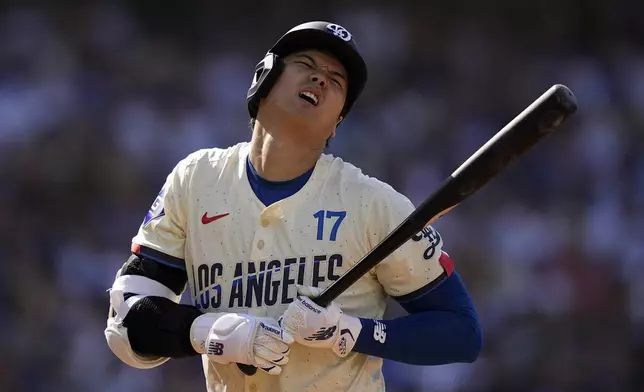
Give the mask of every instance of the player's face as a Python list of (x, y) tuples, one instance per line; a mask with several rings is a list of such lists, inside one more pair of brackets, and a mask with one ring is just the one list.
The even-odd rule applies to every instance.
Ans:
[(347, 72), (340, 62), (333, 57), (321, 52), (312, 50), (301, 52), (288, 56), (284, 59), (285, 67), (280, 77), (271, 91), (265, 102), (267, 108), (275, 113), (271, 115), (280, 116), (289, 126), (283, 127), (292, 129), (293, 137), (306, 140), (310, 144), (323, 146), (328, 137), (333, 136), (345, 101), (348, 84)]

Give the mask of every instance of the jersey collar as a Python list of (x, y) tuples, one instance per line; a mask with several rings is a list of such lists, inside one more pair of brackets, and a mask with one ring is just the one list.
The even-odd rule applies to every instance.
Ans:
[[(268, 210), (274, 210), (294, 209), (308, 200), (315, 198), (319, 195), (319, 190), (323, 184), (333, 158), (326, 154), (321, 155), (317, 162), (309, 179), (303, 187), (296, 193), (269, 206), (265, 206), (257, 197), (251, 187), (248, 180), (248, 174), (246, 168), (246, 159), (248, 158), (250, 150), (250, 143), (245, 143), (240, 151), (238, 165), (238, 172), (240, 180), (245, 191), (249, 193), (254, 203), (258, 204), (263, 210), (262, 214)], [(278, 216), (283, 214), (277, 213)]]

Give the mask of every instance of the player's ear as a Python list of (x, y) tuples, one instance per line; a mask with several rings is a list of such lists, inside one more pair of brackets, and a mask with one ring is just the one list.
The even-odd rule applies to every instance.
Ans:
[(343, 120), (343, 118), (341, 115), (336, 123), (336, 126), (340, 124), (339, 123)]

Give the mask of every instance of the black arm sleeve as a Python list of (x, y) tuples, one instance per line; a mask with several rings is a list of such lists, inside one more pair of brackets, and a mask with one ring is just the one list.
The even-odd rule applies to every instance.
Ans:
[(193, 348), (190, 341), (190, 329), (193, 321), (202, 313), (194, 307), (187, 305), (177, 304), (164, 297), (145, 297), (134, 304), (123, 321), (124, 326), (128, 329), (128, 336), (131, 346), (134, 351), (143, 355), (163, 357), (177, 358), (200, 355)]
[[(132, 349), (141, 355), (176, 358), (200, 355), (192, 347), (190, 340), (190, 328), (194, 320), (203, 313), (193, 306), (177, 304), (167, 298), (155, 296), (149, 296), (136, 302), (123, 320), (123, 325), (128, 329), (128, 338)], [(159, 282), (169, 288), (177, 295), (181, 294), (187, 282), (187, 276), (185, 270), (171, 267), (138, 255), (132, 255), (125, 264), (120, 275), (137, 275), (146, 277)], [(125, 293), (127, 298), (138, 293)]]
[(174, 293), (178, 295), (182, 293), (188, 280), (186, 271), (181, 269), (162, 264), (149, 258), (133, 254), (127, 261), (122, 270), (121, 275), (135, 275), (147, 277), (160, 283), (171, 289)]

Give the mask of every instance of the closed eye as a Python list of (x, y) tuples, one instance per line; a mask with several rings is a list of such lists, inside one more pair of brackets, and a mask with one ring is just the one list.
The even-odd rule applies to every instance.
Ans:
[[(293, 61), (293, 63), (300, 64), (308, 68), (309, 69), (313, 69), (315, 68), (314, 64), (312, 64), (309, 62), (302, 60), (298, 59)], [(333, 83), (339, 88), (344, 91), (344, 87), (341, 81), (336, 78), (330, 78)], [(338, 75), (342, 76), (336, 72), (332, 72), (332, 74), (337, 75)]]
[(304, 61), (293, 61), (296, 63), (301, 64), (307, 67), (308, 68), (312, 69), (313, 67), (312, 65)]

